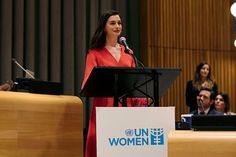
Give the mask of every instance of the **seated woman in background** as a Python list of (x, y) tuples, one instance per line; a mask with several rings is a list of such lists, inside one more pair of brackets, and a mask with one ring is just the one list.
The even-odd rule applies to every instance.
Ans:
[(218, 88), (214, 78), (211, 72), (211, 65), (206, 62), (201, 62), (201, 63), (197, 65), (194, 78), (193, 80), (189, 80), (187, 83), (185, 97), (186, 95), (186, 105), (190, 108), (190, 112), (192, 112), (198, 108), (197, 101), (197, 97), (201, 88), (207, 88), (211, 90), (215, 93), (217, 93)]
[(14, 84), (12, 80), (9, 80), (4, 83), (5, 84), (0, 85), (0, 91), (10, 91), (12, 89), (13, 85)]
[(216, 95), (216, 96), (214, 105), (216, 110), (219, 112), (223, 112), (225, 116), (226, 115), (235, 115), (235, 113), (231, 112), (230, 113), (230, 108), (229, 97), (227, 93), (225, 93), (221, 92)]

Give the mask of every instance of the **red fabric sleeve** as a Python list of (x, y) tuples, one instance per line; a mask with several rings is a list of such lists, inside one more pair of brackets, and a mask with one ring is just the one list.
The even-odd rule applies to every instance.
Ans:
[(82, 90), (86, 82), (89, 77), (90, 73), (92, 72), (93, 68), (97, 66), (96, 57), (94, 54), (89, 52), (86, 57), (86, 63), (85, 70), (84, 79), (82, 85)]

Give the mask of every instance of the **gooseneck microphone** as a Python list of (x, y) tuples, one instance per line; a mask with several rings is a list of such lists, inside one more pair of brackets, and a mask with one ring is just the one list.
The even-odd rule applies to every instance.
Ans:
[(129, 47), (126, 41), (126, 38), (125, 37), (121, 37), (120, 36), (119, 41), (125, 48), (125, 52), (128, 54), (130, 54), (129, 49)]
[(125, 53), (126, 53), (132, 56), (134, 59), (136, 67), (139, 67), (139, 65), (144, 68), (144, 65), (138, 60), (134, 54), (135, 53), (130, 53), (130, 50), (128, 45), (126, 41), (126, 38), (124, 37), (120, 37), (119, 39), (119, 43), (123, 45), (125, 48)]
[(21, 69), (31, 77), (29, 78), (35, 79), (35, 78), (29, 71), (24, 68), (22, 67), (24, 66), (22, 66), (17, 62), (15, 58), (12, 58), (12, 61)]
[[(130, 53), (130, 49), (126, 41), (126, 38), (124, 37), (120, 37), (119, 39), (119, 43), (122, 44), (125, 48), (125, 53), (126, 53), (132, 56), (134, 60), (136, 68), (137, 67), (142, 67), (140, 68), (144, 69), (144, 66), (141, 61), (139, 61), (135, 55), (133, 54), (135, 53)], [(149, 101), (147, 96), (147, 106), (153, 105), (151, 104), (154, 102), (152, 98), (151, 97), (151, 102), (149, 105)], [(146, 94), (147, 92), (147, 82), (146, 84)], [(147, 80), (146, 75), (145, 76), (145, 80)]]

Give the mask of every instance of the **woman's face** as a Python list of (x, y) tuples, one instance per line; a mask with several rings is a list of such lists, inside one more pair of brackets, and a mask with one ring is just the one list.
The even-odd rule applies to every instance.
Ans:
[(224, 112), (225, 104), (223, 97), (221, 95), (217, 95), (215, 99), (215, 106), (216, 110), (220, 112)]
[(117, 38), (121, 33), (122, 29), (122, 25), (121, 20), (119, 15), (112, 15), (114, 16), (110, 16), (107, 21), (105, 28), (106, 35), (109, 37), (113, 37)]
[(208, 78), (207, 77), (209, 73), (209, 69), (210, 71), (209, 67), (210, 68), (208, 64), (204, 64), (200, 70), (200, 76), (204, 78)]

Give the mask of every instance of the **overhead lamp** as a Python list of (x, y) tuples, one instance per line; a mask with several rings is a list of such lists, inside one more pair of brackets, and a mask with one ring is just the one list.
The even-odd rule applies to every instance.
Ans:
[(236, 48), (236, 40), (234, 40), (234, 45)]
[(234, 2), (231, 6), (230, 11), (233, 16), (236, 17), (236, 2)]

